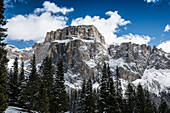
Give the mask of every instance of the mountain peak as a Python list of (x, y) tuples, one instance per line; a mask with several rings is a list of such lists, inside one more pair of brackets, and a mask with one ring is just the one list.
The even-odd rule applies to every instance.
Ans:
[(102, 36), (94, 25), (80, 25), (78, 26), (69, 26), (62, 29), (58, 29), (55, 31), (47, 32), (46, 37), (44, 43), (51, 43), (56, 40), (66, 40), (70, 39), (70, 40), (75, 38), (79, 39), (88, 40), (93, 40), (97, 42), (99, 42), (103, 44), (105, 44), (105, 40), (103, 36)]

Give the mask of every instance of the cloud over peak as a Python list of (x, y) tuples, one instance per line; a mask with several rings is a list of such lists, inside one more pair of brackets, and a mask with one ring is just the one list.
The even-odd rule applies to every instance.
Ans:
[(90, 17), (92, 16), (87, 16), (84, 18), (81, 17), (73, 20), (72, 21), (71, 25), (92, 25), (96, 26), (96, 27), (103, 36), (104, 34), (105, 39), (107, 44), (109, 44), (113, 43), (115, 38), (117, 38), (117, 35), (114, 33), (118, 32), (118, 30), (120, 26), (124, 26), (132, 22), (128, 21), (127, 21), (123, 19), (122, 18), (118, 13), (117, 11), (113, 12), (111, 11), (107, 11), (109, 12), (104, 13), (110, 17), (108, 19), (102, 18), (101, 18), (98, 16)]
[[(43, 8), (39, 8), (35, 9), (34, 13), (26, 15), (19, 15), (15, 16), (10, 19), (7, 20), (8, 22), (6, 26), (8, 29), (8, 39), (13, 40), (20, 40), (22, 39), (26, 41), (31, 40), (38, 41), (43, 40), (46, 34), (46, 32), (53, 30), (54, 30), (65, 27), (68, 19), (66, 16), (62, 15), (55, 15), (52, 13), (57, 13), (61, 12), (63, 14), (67, 14), (65, 13), (70, 12), (70, 9), (57, 7), (54, 3), (46, 2), (44, 2), (43, 6), (44, 6)], [(54, 9), (53, 10), (48, 7), (53, 6)], [(36, 9), (40, 9), (39, 11)], [(73, 10), (72, 7), (71, 10)]]
[(165, 42), (163, 42), (156, 47), (161, 48), (165, 51), (165, 52), (170, 53), (170, 40), (169, 40)]
[[(48, 2), (50, 1), (45, 1), (43, 4), (42, 8), (36, 8), (33, 13), (32, 13), (25, 15), (17, 15), (7, 20), (8, 22), (6, 26), (8, 29), (8, 39), (11, 40), (21, 40), (30, 41), (28, 40), (40, 41), (44, 40), (44, 38), (47, 32), (51, 31), (55, 31), (57, 29), (61, 29), (67, 26), (68, 19), (66, 14), (75, 10), (73, 8), (59, 7), (54, 3)], [(127, 27), (125, 26), (129, 24), (132, 23), (128, 20), (123, 19), (118, 13), (118, 11), (109, 11), (105, 13), (108, 17), (109, 18), (102, 18), (99, 16), (94, 16), (92, 17), (88, 15), (83, 18), (82, 17), (76, 18), (72, 20), (71, 25), (94, 25), (105, 38), (107, 44), (117, 43), (119, 44), (125, 42), (131, 42), (139, 44), (146, 44), (152, 39), (148, 36), (141, 35), (135, 34), (135, 35), (130, 33), (126, 35), (118, 36), (117, 37), (117, 33), (119, 33), (121, 27)]]

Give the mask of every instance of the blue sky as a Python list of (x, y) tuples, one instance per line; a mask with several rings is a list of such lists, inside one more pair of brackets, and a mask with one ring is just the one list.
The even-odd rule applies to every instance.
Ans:
[[(116, 0), (52, 0), (48, 1), (40, 0), (6, 0), (6, 5), (7, 9), (5, 14), (6, 18), (9, 22), (7, 26), (9, 30), (8, 34), (7, 43), (17, 46), (18, 48), (29, 47), (36, 41), (41, 41), (44, 39), (46, 32), (67, 26), (71, 25), (90, 24), (94, 24), (105, 37), (107, 41), (112, 40), (112, 42), (126, 42), (130, 41), (141, 44), (144, 43), (148, 44), (152, 46), (155, 45), (164, 49), (165, 47), (170, 46), (170, 31), (169, 33), (170, 26), (168, 26), (170, 23), (170, 0)], [(169, 50), (166, 52), (170, 52), (170, 48)]]

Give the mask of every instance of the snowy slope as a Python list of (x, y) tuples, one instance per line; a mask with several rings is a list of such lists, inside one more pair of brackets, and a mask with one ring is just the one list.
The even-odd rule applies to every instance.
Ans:
[(29, 113), (27, 112), (22, 111), (22, 108), (15, 107), (11, 106), (10, 106), (6, 109), (5, 113)]
[[(139, 83), (144, 87), (146, 88), (151, 92), (157, 95), (158, 96), (160, 96), (160, 92), (170, 93), (170, 70), (167, 69), (163, 70), (164, 69), (157, 70), (153, 68), (151, 69), (145, 70), (144, 74), (141, 79), (138, 79), (132, 82), (134, 84), (137, 86)], [(169, 92), (168, 90), (169, 88)]]

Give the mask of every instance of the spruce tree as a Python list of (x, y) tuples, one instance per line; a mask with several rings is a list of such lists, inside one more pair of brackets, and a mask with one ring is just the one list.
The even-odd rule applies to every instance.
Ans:
[(107, 104), (108, 102), (108, 97), (109, 93), (108, 88), (108, 81), (107, 68), (105, 62), (103, 68), (102, 73), (102, 77), (100, 87), (99, 103), (99, 111), (100, 113), (107, 112), (108, 108), (109, 109)]
[(24, 66), (24, 62), (22, 60), (21, 67), (19, 77), (19, 84), (23, 84), (22, 83), (25, 79)]
[(35, 54), (34, 53), (33, 58), (31, 62), (31, 70), (27, 84), (26, 88), (26, 92), (27, 100), (28, 105), (27, 105), (29, 110), (34, 110), (35, 108), (35, 104), (37, 100), (37, 95), (39, 88), (40, 78), (38, 74), (37, 75), (36, 62)]
[(145, 105), (144, 112), (147, 113), (155, 113), (154, 108), (155, 110), (155, 107), (154, 102), (153, 104), (150, 98), (150, 95), (148, 90), (145, 90), (145, 96), (144, 94), (145, 98)]
[(127, 113), (134, 113), (136, 109), (136, 100), (135, 95), (136, 97), (135, 92), (135, 91), (131, 83), (129, 83), (127, 88), (126, 91), (125, 96), (126, 94), (127, 102)]
[(12, 89), (11, 87), (12, 93), (10, 99), (11, 97), (11, 103), (10, 101), (11, 105), (16, 105), (14, 106), (18, 105), (18, 95), (19, 97), (18, 93), (19, 95), (19, 90), (18, 85), (19, 87), (18, 80), (19, 80), (18, 77), (18, 58), (16, 57), (13, 64), (13, 70), (12, 81), (11, 79), (12, 83)]
[(57, 75), (59, 79), (58, 83), (59, 85), (59, 94), (58, 95), (60, 100), (59, 101), (59, 108), (60, 112), (66, 112), (68, 109), (68, 98), (65, 85), (64, 82), (65, 84), (64, 75), (63, 62), (61, 58), (59, 58), (57, 66)]
[(121, 113), (123, 109), (123, 105), (122, 107), (123, 104), (123, 101), (122, 96), (123, 98), (122, 93), (122, 88), (120, 78), (119, 68), (117, 66), (116, 71), (116, 91), (117, 99), (119, 110)]
[(164, 98), (161, 98), (161, 103), (159, 107), (159, 113), (169, 113), (169, 111), (167, 103), (162, 99)]
[(56, 75), (55, 82), (53, 86), (53, 92), (52, 90), (51, 94), (53, 98), (51, 98), (50, 103), (50, 111), (55, 112), (53, 113), (58, 112), (66, 112), (68, 109), (68, 98), (65, 86), (64, 74), (63, 63), (61, 58), (59, 58), (57, 64), (57, 70)]
[(38, 101), (36, 101), (36, 110), (41, 113), (49, 113), (49, 99), (47, 94), (47, 90), (45, 86), (45, 81), (42, 81), (38, 94)]
[(107, 69), (108, 71), (108, 80), (109, 78), (108, 83), (109, 94), (108, 97), (109, 95), (108, 103), (107, 103), (109, 107), (109, 108), (108, 112), (111, 113), (119, 113), (119, 109), (118, 104), (116, 97), (116, 93), (114, 83), (110, 69), (109, 64)]
[(137, 109), (139, 113), (144, 113), (145, 109), (145, 97), (143, 89), (140, 83), (139, 83), (137, 87), (137, 96), (136, 94), (137, 98)]
[(79, 106), (78, 107), (78, 112), (83, 113), (87, 112), (86, 111), (86, 81), (84, 78), (82, 85), (82, 87), (80, 95), (78, 101)]
[(50, 98), (50, 93), (52, 89), (51, 89), (53, 85), (53, 76), (54, 72), (52, 64), (52, 59), (47, 57), (43, 60), (43, 62), (40, 67), (40, 75), (41, 75), (44, 82), (44, 84), (47, 89), (47, 93)]
[(86, 90), (85, 103), (85, 113), (94, 113), (95, 109), (95, 102), (93, 92), (92, 83), (91, 79), (89, 79), (86, 86)]
[(26, 93), (25, 95), (26, 85), (25, 73), (24, 66), (24, 62), (22, 62), (21, 65), (19, 77), (19, 100), (18, 98), (19, 103), (19, 107), (25, 107), (26, 99)]
[(6, 25), (6, 21), (4, 21), (4, 14), (5, 10), (4, 5), (4, 0), (1, 0), (0, 3), (0, 112), (4, 112), (2, 111), (6, 110), (7, 106), (7, 88), (8, 90), (7, 81), (7, 74), (6, 76), (7, 68), (7, 61), (8, 63), (7, 55), (7, 51), (5, 49), (6, 43), (5, 45), (4, 41), (7, 35), (5, 32), (8, 30), (3, 27), (4, 26)]

